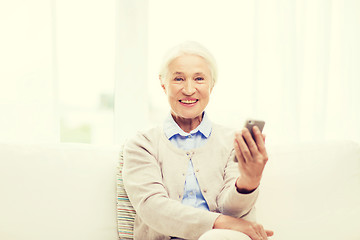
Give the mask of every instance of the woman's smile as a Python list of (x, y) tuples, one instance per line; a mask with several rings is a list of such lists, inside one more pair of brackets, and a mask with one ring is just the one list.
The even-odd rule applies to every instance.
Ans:
[(180, 99), (179, 102), (183, 105), (187, 107), (191, 107), (195, 105), (199, 100), (200, 99)]

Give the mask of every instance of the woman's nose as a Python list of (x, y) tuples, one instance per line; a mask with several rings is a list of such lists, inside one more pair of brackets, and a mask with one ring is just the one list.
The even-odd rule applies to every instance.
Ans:
[(191, 80), (187, 80), (184, 82), (183, 93), (183, 94), (187, 95), (191, 95), (195, 93), (195, 91), (196, 91), (194, 82)]

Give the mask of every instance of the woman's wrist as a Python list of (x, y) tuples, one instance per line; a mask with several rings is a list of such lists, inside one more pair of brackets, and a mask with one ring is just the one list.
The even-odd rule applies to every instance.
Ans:
[(217, 217), (214, 223), (213, 228), (214, 229), (229, 229), (230, 225), (230, 224), (228, 223), (232, 221), (232, 217), (225, 215), (221, 215), (223, 214), (219, 215), (219, 217)]
[(259, 185), (260, 184), (260, 180), (258, 181), (247, 181), (244, 179), (240, 177), (239, 177), (236, 182), (235, 185), (236, 188), (238, 193), (245, 194), (249, 194), (255, 191)]

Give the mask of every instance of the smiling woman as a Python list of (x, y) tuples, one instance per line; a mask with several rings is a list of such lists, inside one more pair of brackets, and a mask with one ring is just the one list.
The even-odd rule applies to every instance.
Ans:
[(237, 239), (246, 240), (265, 239), (273, 234), (255, 222), (253, 207), (256, 201), (262, 173), (267, 161), (267, 155), (264, 142), (264, 137), (258, 129), (254, 128), (255, 138), (253, 139), (247, 129), (237, 134), (231, 129), (226, 128), (211, 122), (205, 111), (216, 79), (216, 64), (210, 52), (200, 44), (193, 42), (185, 42), (172, 49), (165, 59), (165, 63), (159, 76), (162, 88), (167, 96), (171, 112), (164, 122), (163, 126), (144, 131), (129, 139), (124, 148), (124, 156), (123, 181), (130, 200), (136, 212), (135, 230), (134, 235), (135, 239), (199, 239), (206, 240)]

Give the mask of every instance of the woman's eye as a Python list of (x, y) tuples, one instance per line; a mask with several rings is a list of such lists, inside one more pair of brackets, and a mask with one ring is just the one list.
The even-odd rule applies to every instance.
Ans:
[(202, 77), (198, 77), (194, 79), (197, 81), (203, 81), (205, 79)]
[(173, 80), (178, 81), (183, 81), (183, 78), (179, 77), (177, 77)]

